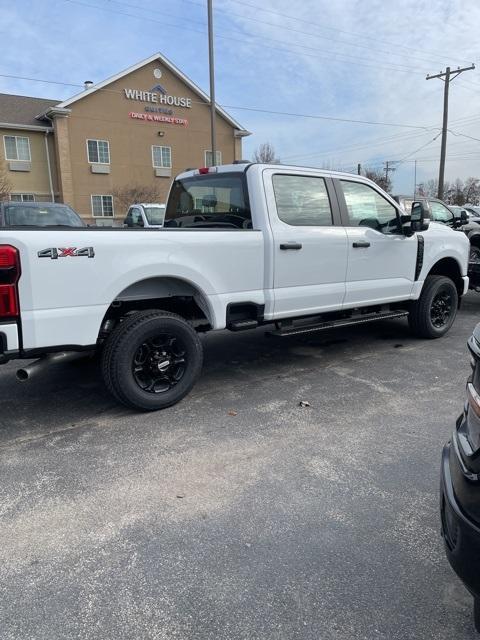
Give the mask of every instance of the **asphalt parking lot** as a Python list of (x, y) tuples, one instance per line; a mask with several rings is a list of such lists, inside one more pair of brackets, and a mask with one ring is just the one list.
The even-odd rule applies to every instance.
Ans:
[(440, 452), (462, 407), (469, 366), (465, 342), (480, 315), (480, 294), (469, 294), (451, 332), (438, 342), (412, 339), (403, 320), (310, 336), (266, 339), (263, 332), (207, 335), (204, 375), (190, 396), (176, 407), (154, 414), (135, 414), (116, 405), (104, 390), (94, 362), (63, 364), (22, 385), (14, 380), (15, 364), (0, 367), (0, 636), (1, 640), (114, 639), (290, 639), (341, 640), (474, 638), (470, 598), (445, 561), (439, 532), (438, 493)]

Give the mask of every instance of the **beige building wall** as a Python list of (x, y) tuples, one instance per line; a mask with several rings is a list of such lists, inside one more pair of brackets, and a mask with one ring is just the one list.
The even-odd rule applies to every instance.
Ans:
[[(116, 189), (126, 185), (151, 185), (159, 191), (158, 202), (165, 202), (172, 179), (175, 175), (189, 167), (199, 167), (205, 164), (205, 150), (210, 150), (210, 113), (208, 104), (157, 60), (72, 104), (71, 113), (67, 118), (55, 116), (57, 130), (68, 128), (68, 136), (63, 129), (57, 141), (62, 147), (57, 153), (61, 165), (60, 185), (71, 183), (71, 188), (64, 189), (66, 199), (85, 219), (92, 216), (91, 195), (112, 195)], [(241, 158), (241, 140), (234, 137), (234, 127), (218, 114), (217, 119), (217, 148), (222, 154), (222, 163), (230, 163)], [(168, 94), (191, 99), (191, 108), (126, 99), (124, 89), (136, 89), (149, 91), (159, 83), (165, 88)], [(109, 173), (93, 173), (87, 154), (87, 139), (108, 140), (110, 147), (110, 166), (100, 169)], [(146, 113), (145, 106), (172, 109), (174, 117), (188, 119), (188, 126), (132, 119), (129, 112)], [(172, 163), (171, 176), (157, 178), (152, 161), (152, 145), (169, 146), (172, 151)], [(126, 212), (115, 205), (115, 222), (120, 223)], [(154, 69), (160, 69), (163, 75), (159, 80), (154, 77)], [(63, 162), (68, 152), (70, 161)]]
[[(45, 132), (33, 131), (20, 129), (0, 128), (0, 159), (4, 162), (7, 175), (12, 187), (11, 194), (33, 194), (36, 200), (43, 201), (52, 201), (45, 142)], [(6, 159), (4, 136), (15, 136), (28, 137), (30, 144), (31, 161), (29, 165), (29, 169), (25, 171), (10, 170), (10, 166), (16, 166)], [(55, 146), (52, 132), (47, 136), (54, 196), (57, 191), (56, 166), (55, 155)]]

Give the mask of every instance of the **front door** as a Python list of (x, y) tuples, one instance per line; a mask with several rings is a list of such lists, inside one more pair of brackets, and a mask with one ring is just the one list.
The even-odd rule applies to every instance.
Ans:
[(406, 237), (402, 232), (399, 222), (400, 210), (374, 187), (353, 179), (336, 180), (335, 184), (348, 240), (348, 262), (344, 308), (379, 304), (409, 299), (414, 284), (417, 250), (417, 236)]
[(321, 176), (298, 174), (279, 170), (264, 171), (264, 176), (273, 243), (273, 282), (274, 318), (305, 315), (341, 309), (345, 293), (345, 282), (347, 263), (347, 237), (345, 229), (341, 226), (337, 201), (331, 180)]

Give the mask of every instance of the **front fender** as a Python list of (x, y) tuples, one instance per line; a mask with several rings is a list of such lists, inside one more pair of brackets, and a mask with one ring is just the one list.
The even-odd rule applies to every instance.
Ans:
[(445, 229), (440, 230), (436, 230), (432, 233), (428, 232), (424, 234), (425, 241), (424, 260), (419, 280), (424, 280), (433, 267), (439, 262), (444, 259), (453, 259), (458, 265), (461, 276), (467, 276), (470, 242), (466, 235), (457, 231)]

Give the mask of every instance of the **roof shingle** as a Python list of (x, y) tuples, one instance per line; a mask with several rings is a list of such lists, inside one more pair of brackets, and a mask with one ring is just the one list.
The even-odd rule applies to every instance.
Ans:
[(15, 124), (27, 126), (48, 126), (46, 122), (35, 118), (45, 111), (50, 107), (59, 104), (60, 100), (47, 99), (7, 94), (0, 94), (0, 123)]

